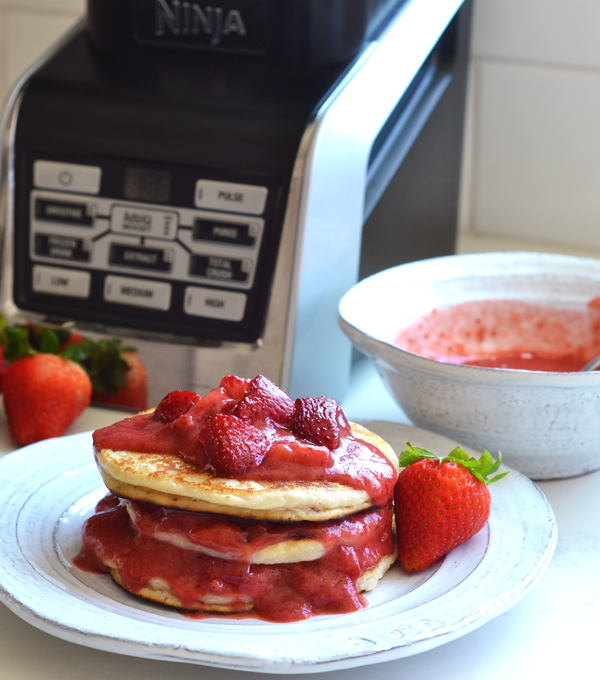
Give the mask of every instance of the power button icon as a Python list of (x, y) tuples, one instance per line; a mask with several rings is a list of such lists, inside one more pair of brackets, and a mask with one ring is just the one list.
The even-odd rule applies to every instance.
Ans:
[(34, 184), (36, 188), (97, 195), (100, 191), (102, 168), (98, 166), (93, 166), (64, 162), (58, 162), (39, 159), (34, 161)]
[(63, 169), (58, 176), (58, 180), (61, 186), (65, 187), (69, 187), (72, 183), (74, 178), (72, 172), (66, 169)]

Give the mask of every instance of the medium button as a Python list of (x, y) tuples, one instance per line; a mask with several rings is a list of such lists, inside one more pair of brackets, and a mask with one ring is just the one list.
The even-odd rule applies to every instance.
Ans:
[(39, 188), (50, 189), (79, 193), (98, 194), (100, 189), (102, 169), (100, 167), (40, 160), (35, 160), (34, 165), (34, 185)]
[(90, 273), (54, 267), (49, 267), (38, 265), (33, 267), (33, 288), (34, 292), (81, 298), (87, 298), (89, 295), (91, 279)]
[(35, 202), (35, 216), (37, 220), (47, 221), (70, 225), (89, 227), (93, 226), (94, 218), (93, 213), (88, 204), (49, 200), (38, 198)]
[(105, 278), (104, 293), (105, 301), (140, 307), (152, 308), (165, 311), (169, 310), (171, 299), (171, 288), (170, 284), (109, 275)]
[(129, 246), (121, 244), (112, 244), (110, 250), (109, 261), (111, 265), (116, 265), (163, 272), (169, 272), (171, 269), (171, 264), (173, 257), (172, 250), (153, 249), (151, 248)]
[(89, 262), (91, 254), (91, 245), (90, 241), (65, 235), (57, 235), (36, 233), (34, 241), (34, 250), (36, 255), (79, 262)]
[(148, 237), (167, 239), (175, 239), (177, 234), (178, 220), (178, 213), (170, 211), (163, 211), (122, 206), (114, 206), (112, 211), (111, 224), (111, 230), (118, 233)]
[(203, 317), (233, 321), (241, 321), (243, 318), (247, 299), (245, 294), (241, 293), (224, 291), (218, 291), (205, 288), (195, 287), (186, 287), (184, 299), (184, 310), (186, 314)]
[(195, 219), (193, 230), (193, 239), (205, 241), (231, 244), (251, 247), (255, 245), (260, 232), (260, 226), (254, 223), (248, 224), (242, 224), (203, 219)]
[(208, 180), (200, 180), (196, 183), (195, 196), (195, 204), (197, 208), (214, 209), (229, 212), (259, 215), (263, 214), (269, 190), (265, 187), (212, 181)]

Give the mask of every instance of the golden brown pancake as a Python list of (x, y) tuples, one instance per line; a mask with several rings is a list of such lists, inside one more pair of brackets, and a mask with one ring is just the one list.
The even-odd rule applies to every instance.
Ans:
[[(284, 521), (324, 521), (349, 515), (371, 507), (372, 503), (368, 492), (328, 481), (300, 481), (262, 482), (217, 477), (173, 455), (141, 453), (103, 449), (95, 454), (105, 485), (118, 496), (184, 510), (222, 514), (244, 518)], [(398, 459), (392, 448), (381, 438), (359, 425), (351, 423), (353, 435), (378, 447), (398, 470)]]

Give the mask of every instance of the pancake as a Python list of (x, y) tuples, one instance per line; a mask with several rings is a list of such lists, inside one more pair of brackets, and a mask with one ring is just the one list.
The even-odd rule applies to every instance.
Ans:
[[(182, 603), (172, 592), (167, 582), (163, 579), (153, 578), (143, 587), (136, 589), (126, 586), (117, 568), (110, 568), (109, 572), (114, 582), (132, 594), (141, 598), (180, 609), (190, 610), (192, 607), (183, 607)], [(239, 614), (251, 612), (254, 604), (250, 601), (246, 601), (229, 597), (209, 596), (203, 602), (193, 609), (207, 613), (224, 614)]]
[[(372, 507), (373, 503), (367, 491), (325, 480), (311, 481), (257, 481), (220, 478), (191, 464), (176, 456), (165, 454), (140, 453), (102, 449), (96, 452), (97, 463), (107, 488), (118, 496), (184, 510), (228, 515), (237, 517), (278, 521), (324, 521), (349, 515)], [(353, 435), (377, 447), (392, 462), (397, 472), (398, 459), (391, 447), (378, 436), (357, 424), (351, 424)]]
[[(95, 513), (86, 520), (82, 528), (83, 549), (73, 561), (77, 566), (98, 573), (109, 572), (115, 582), (129, 592), (145, 599), (183, 609), (206, 613), (237, 614), (252, 611), (266, 620), (277, 621), (300, 620), (314, 614), (335, 614), (356, 611), (365, 605), (359, 594), (372, 589), (397, 557), (397, 546), (392, 527), (392, 505), (372, 511), (360, 517), (337, 521), (333, 525), (349, 524), (340, 533), (342, 538), (327, 554), (319, 559), (288, 564), (251, 564), (241, 560), (220, 559), (158, 540), (145, 533), (140, 533), (132, 520), (125, 504), (110, 493), (98, 503)], [(234, 536), (223, 537), (224, 523), (244, 525), (242, 532), (248, 529), (246, 520), (208, 517), (206, 521), (215, 525), (199, 528), (213, 532), (215, 543), (222, 546), (238, 539)], [(304, 528), (315, 535), (329, 531), (329, 523)], [(263, 528), (268, 532), (278, 531), (272, 524), (258, 527), (257, 536)], [(175, 523), (166, 521), (165, 526), (172, 529)], [(337, 527), (333, 527), (330, 538), (335, 536)], [(349, 540), (344, 546), (344, 533)]]
[(304, 522), (287, 523), (247, 520), (222, 516), (168, 509), (128, 500), (121, 500), (121, 505), (126, 509), (131, 523), (137, 534), (187, 550), (191, 550), (219, 559), (238, 561), (250, 564), (289, 564), (320, 559), (339, 547), (361, 548), (387, 540), (392, 530), (393, 520), (392, 503), (384, 507), (364, 511), (342, 519), (322, 523)]

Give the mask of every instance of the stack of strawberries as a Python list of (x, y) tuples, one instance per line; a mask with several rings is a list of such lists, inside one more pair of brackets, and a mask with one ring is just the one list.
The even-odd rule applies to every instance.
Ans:
[(61, 436), (91, 402), (111, 405), (138, 411), (147, 408), (147, 380), (145, 367), (133, 348), (123, 347), (120, 340), (112, 339), (94, 341), (66, 328), (53, 328), (37, 324), (11, 325), (0, 315), (0, 384), (11, 437), (18, 445), (23, 446), (52, 437)]

